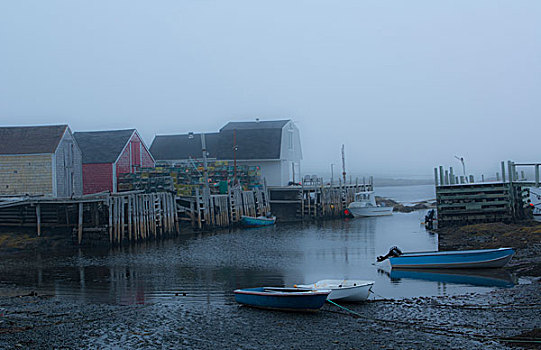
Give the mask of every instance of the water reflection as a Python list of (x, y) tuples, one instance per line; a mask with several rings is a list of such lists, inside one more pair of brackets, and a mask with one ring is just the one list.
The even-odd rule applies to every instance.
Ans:
[(388, 275), (393, 283), (399, 282), (403, 278), (407, 279), (424, 280), (445, 283), (479, 286), (490, 287), (503, 287), (507, 288), (512, 287), (516, 284), (516, 278), (504, 269), (479, 269), (475, 270), (433, 269), (427, 270), (403, 269), (392, 269)]
[(192, 305), (234, 303), (232, 292), (236, 288), (268, 285), (280, 286), (314, 282), (323, 279), (359, 279), (376, 281), (373, 289), (376, 297), (393, 298), (450, 294), (485, 290), (491, 284), (447, 284), (437, 280), (387, 276), (378, 271), (391, 271), (386, 264), (375, 264), (375, 257), (387, 251), (391, 246), (398, 245), (402, 250), (437, 250), (437, 235), (428, 234), (420, 224), (424, 213), (397, 214), (387, 217), (329, 221), (312, 224), (279, 225), (252, 230), (234, 230), (193, 234), (161, 242), (153, 242), (117, 249), (85, 249), (59, 253), (47, 251), (0, 256), (0, 290), (15, 287), (28, 292), (48, 293), (61, 297), (101, 303), (139, 304), (151, 302), (178, 302)]

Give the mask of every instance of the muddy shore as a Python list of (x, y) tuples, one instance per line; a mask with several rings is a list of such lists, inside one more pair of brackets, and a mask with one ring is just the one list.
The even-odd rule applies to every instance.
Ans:
[[(444, 348), (493, 349), (506, 349), (512, 346), (512, 338), (527, 332), (534, 332), (541, 327), (539, 308), (541, 304), (541, 284), (539, 280), (532, 280), (510, 289), (501, 289), (485, 294), (473, 294), (451, 297), (416, 298), (403, 300), (386, 300), (346, 306), (357, 315), (327, 304), (320, 312), (313, 314), (298, 314), (258, 310), (237, 305), (233, 300), (221, 306), (206, 305), (198, 308), (183, 303), (180, 296), (177, 302), (122, 306), (68, 301), (46, 296), (0, 297), (0, 308), (6, 310), (0, 320), (0, 342), (2, 348), (13, 349), (88, 348), (93, 349), (112, 348), (131, 349), (135, 348), (238, 349), (381, 349), (440, 349)], [(521, 342), (520, 345), (536, 345)]]
[(541, 277), (541, 223), (533, 221), (529, 221), (515, 224), (492, 223), (462, 226), (463, 227), (451, 227), (437, 230), (439, 250), (483, 249), (488, 248), (510, 247), (515, 248), (516, 254), (505, 268), (519, 276), (530, 276)]

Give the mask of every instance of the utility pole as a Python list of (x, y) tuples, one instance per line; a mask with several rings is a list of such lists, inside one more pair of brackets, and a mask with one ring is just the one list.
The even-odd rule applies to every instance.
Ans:
[(203, 132), (201, 135), (202, 152), (203, 158), (203, 173), (205, 184), (205, 186), (208, 186), (208, 178), (207, 159), (207, 153), (206, 144), (205, 135)]
[(238, 149), (236, 137), (236, 129), (234, 129), (233, 132), (233, 148), (234, 166), (234, 185), (236, 185), (238, 184), (237, 173), (237, 164), (236, 153)]
[(343, 180), (344, 186), (346, 183), (346, 178), (345, 161), (345, 154), (344, 145), (342, 145), (341, 153), (342, 155), (342, 166), (343, 170), (342, 174), (343, 176)]

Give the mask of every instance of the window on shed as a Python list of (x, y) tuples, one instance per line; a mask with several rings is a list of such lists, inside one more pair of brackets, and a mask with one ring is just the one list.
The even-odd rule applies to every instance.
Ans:
[(293, 131), (294, 130), (290, 129), (288, 131), (288, 147), (291, 151), (293, 148)]

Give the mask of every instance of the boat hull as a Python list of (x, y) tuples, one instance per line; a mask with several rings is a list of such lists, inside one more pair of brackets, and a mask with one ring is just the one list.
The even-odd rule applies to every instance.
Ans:
[(328, 300), (347, 302), (359, 302), (366, 301), (370, 294), (374, 281), (348, 280), (322, 280), (324, 281), (319, 281), (313, 284), (305, 285), (297, 285), (298, 288), (326, 289), (330, 289), (331, 293), (327, 297)]
[(274, 225), (276, 221), (276, 217), (268, 218), (260, 217), (256, 217), (242, 216), (240, 222), (243, 227), (260, 227)]
[(397, 257), (393, 257), (389, 258), (392, 267), (404, 269), (410, 268), (415, 269), (431, 269), (452, 268), (456, 269), (471, 268), (498, 268), (506, 265), (514, 254), (513, 248), (500, 248), (498, 249), (470, 250), (459, 251), (437, 252), (405, 253)]
[(385, 216), (392, 215), (393, 209), (393, 207), (348, 207), (349, 210), (354, 217), (364, 217)]
[(234, 291), (235, 298), (238, 303), (258, 308), (284, 311), (307, 312), (314, 312), (319, 310), (324, 304), (331, 290), (301, 290), (294, 288), (279, 288), (261, 287), (257, 288), (239, 289)]

